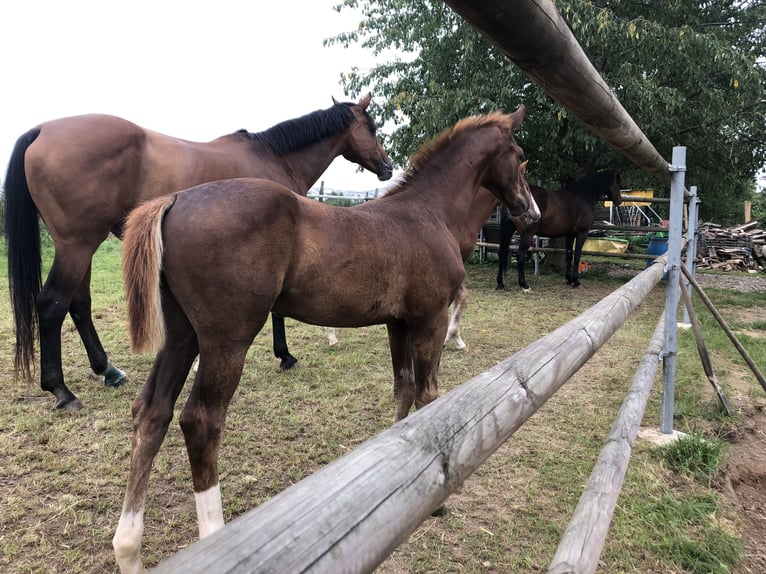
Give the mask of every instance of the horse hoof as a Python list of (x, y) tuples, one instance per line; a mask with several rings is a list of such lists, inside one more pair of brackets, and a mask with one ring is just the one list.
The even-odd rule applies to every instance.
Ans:
[(522, 293), (526, 294), (532, 291), (530, 287), (526, 286), (523, 286), (521, 287)]
[(60, 399), (56, 402), (54, 406), (54, 410), (78, 411), (84, 408), (83, 404), (80, 401), (76, 396), (72, 396), (74, 398)]
[(505, 288), (503, 284), (499, 284), (496, 286), (496, 290), (504, 290)]
[(290, 357), (282, 359), (280, 363), (280, 370), (289, 370), (298, 363), (297, 359), (291, 356)]
[(125, 382), (126, 376), (124, 372), (114, 366), (110, 366), (104, 375), (103, 382), (105, 386), (115, 388), (121, 386)]
[(446, 513), (446, 508), (444, 504), (442, 504), (433, 511), (432, 510), (431, 516), (436, 517), (440, 517), (445, 515)]
[(573, 281), (570, 285), (573, 289), (575, 288), (579, 288), (581, 284), (579, 281)]

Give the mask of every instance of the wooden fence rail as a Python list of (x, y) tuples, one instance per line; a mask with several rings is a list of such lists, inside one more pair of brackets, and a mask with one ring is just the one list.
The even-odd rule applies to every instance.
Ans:
[(636, 372), (631, 386), (613, 424), (606, 443), (592, 472), (570, 522), (560, 542), (549, 569), (549, 574), (591, 574), (596, 572), (599, 560), (625, 476), (635, 440), (638, 434), (652, 385), (656, 375), (664, 340), (664, 317), (663, 313)]
[(157, 573), (332, 572), (371, 572), (411, 533), (580, 368), (611, 337), (662, 278), (665, 256), (581, 315), (487, 371), (465, 383), (290, 488), (229, 523), (223, 529), (179, 552), (155, 568)]

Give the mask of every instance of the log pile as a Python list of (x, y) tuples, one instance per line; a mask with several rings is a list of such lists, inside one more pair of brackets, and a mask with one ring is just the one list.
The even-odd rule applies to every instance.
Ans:
[(742, 271), (749, 272), (766, 271), (766, 231), (760, 228), (757, 220), (748, 223), (729, 228), (713, 223), (704, 223), (700, 226), (698, 236), (698, 253), (697, 268), (702, 269), (709, 269), (721, 271)]

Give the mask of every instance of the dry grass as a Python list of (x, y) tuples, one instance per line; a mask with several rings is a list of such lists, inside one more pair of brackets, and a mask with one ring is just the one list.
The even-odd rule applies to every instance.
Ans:
[[(94, 262), (94, 305), (100, 335), (114, 363), (129, 374), (129, 383), (118, 389), (105, 388), (89, 370), (83, 348), (70, 322), (65, 324), (63, 357), (67, 383), (87, 407), (78, 413), (51, 412), (53, 398), (34, 387), (13, 381), (10, 352), (13, 342), (6, 281), (0, 282), (0, 384), (5, 391), (0, 403), (0, 494), (4, 506), (0, 521), (0, 572), (115, 572), (111, 540), (121, 506), (130, 448), (130, 404), (151, 367), (152, 357), (129, 352), (117, 261), (119, 242), (108, 241)], [(426, 521), (381, 567), (380, 572), (533, 572), (546, 570), (658, 318), (665, 297), (659, 286), (609, 343), (448, 501), (447, 516)], [(393, 419), (390, 361), (384, 327), (340, 331), (341, 346), (329, 348), (322, 329), (287, 321), (290, 348), (300, 360), (299, 369), (282, 373), (271, 353), (270, 329), (264, 330), (253, 345), (229, 415), (220, 464), (226, 519), (231, 519), (284, 489), (387, 427)], [(584, 311), (625, 281), (592, 273), (578, 290), (569, 290), (561, 277), (532, 277), (533, 294), (494, 291), (494, 265), (469, 265), (470, 301), (462, 332), (470, 351), (446, 350), (441, 361), (440, 389), (443, 394)], [(631, 512), (637, 500), (658, 499), (670, 490), (697, 492), (701, 487), (666, 470), (645, 445), (638, 445), (603, 557), (602, 572), (683, 572), (652, 539), (656, 534)], [(196, 540), (196, 522), (187, 460), (180, 431), (174, 422), (158, 457), (151, 479), (143, 551), (148, 566)], [(659, 419), (657, 387), (646, 415), (647, 424), (656, 426)], [(697, 376), (700, 395), (709, 396), (704, 377)], [(728, 389), (732, 380), (719, 375)], [(737, 532), (733, 521), (724, 528)], [(736, 374), (736, 359), (729, 359)]]

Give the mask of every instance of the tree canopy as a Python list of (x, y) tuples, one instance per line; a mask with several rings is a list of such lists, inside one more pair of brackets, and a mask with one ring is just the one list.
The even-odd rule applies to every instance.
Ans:
[[(687, 146), (687, 185), (698, 185), (703, 218), (734, 222), (742, 213), (742, 201), (752, 196), (756, 173), (766, 162), (766, 3), (762, 0), (666, 0), (648, 3), (625, 0), (555, 0), (556, 6), (600, 74), (658, 151), (669, 160), (673, 145)], [(369, 70), (353, 69), (341, 79), (352, 96), (370, 88), (379, 99), (378, 116), (384, 122), (389, 153), (400, 166), (423, 143), (464, 116), (502, 109), (511, 111), (523, 102), (528, 116), (517, 137), (530, 161), (529, 180), (552, 188), (601, 168), (618, 167), (624, 171), (623, 181), (635, 189), (661, 186), (654, 177), (630, 164), (626, 159), (584, 127), (444, 3), (427, 0), (345, 0), (337, 8), (360, 7), (364, 16), (357, 29), (331, 38), (327, 43), (347, 45), (356, 41), (373, 52), (379, 62)]]

